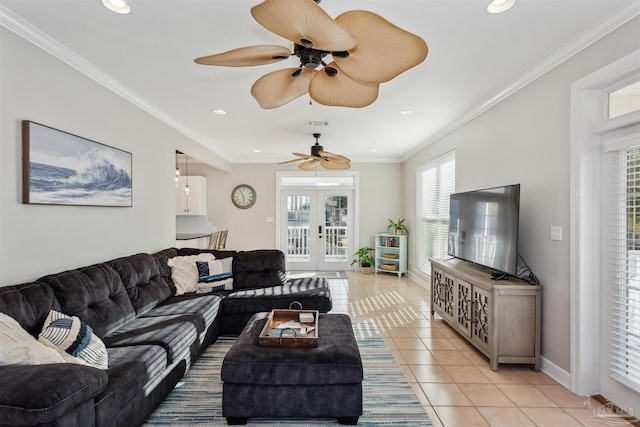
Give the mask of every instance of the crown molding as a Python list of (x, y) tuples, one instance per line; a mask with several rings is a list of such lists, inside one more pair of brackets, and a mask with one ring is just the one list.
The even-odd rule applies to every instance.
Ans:
[(515, 81), (484, 102), (449, 124), (401, 158), (403, 162), (408, 160), (423, 150), (456, 131), (496, 105), (563, 63), (628, 22), (640, 15), (640, 0), (630, 0), (581, 34), (556, 51), (546, 59), (528, 71)]
[[(189, 130), (134, 91), (119, 82), (90, 63), (74, 52), (58, 42), (5, 7), (0, 4), (0, 25), (4, 27), (91, 79), (98, 83), (159, 120), (188, 138), (205, 147), (205, 143), (201, 142), (198, 137), (191, 135)], [(231, 171), (230, 163), (210, 150), (214, 158), (209, 163), (213, 166), (227, 172)]]

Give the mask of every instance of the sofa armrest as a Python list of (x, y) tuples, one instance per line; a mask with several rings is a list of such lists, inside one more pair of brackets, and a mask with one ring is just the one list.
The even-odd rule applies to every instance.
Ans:
[(235, 290), (239, 289), (262, 288), (285, 285), (286, 281), (286, 262), (284, 252), (274, 249), (263, 249), (248, 251), (238, 252), (234, 258), (233, 263), (233, 286)]
[(92, 398), (105, 389), (108, 379), (106, 371), (87, 366), (68, 363), (58, 364), (28, 365), (14, 365), (0, 366), (0, 378), (2, 378), (2, 387), (0, 387), (0, 419), (4, 425), (27, 425), (51, 423), (84, 402)]

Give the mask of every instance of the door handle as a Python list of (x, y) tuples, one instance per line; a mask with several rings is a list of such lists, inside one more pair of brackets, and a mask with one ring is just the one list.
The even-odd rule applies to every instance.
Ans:
[(318, 227), (318, 232), (319, 236), (318, 236), (321, 240), (322, 236), (322, 227), (320, 224)]

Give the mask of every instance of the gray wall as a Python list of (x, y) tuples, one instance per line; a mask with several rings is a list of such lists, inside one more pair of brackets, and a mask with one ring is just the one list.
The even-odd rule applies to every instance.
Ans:
[[(4, 28), (0, 26), (0, 169), (2, 178), (0, 182), (0, 286), (33, 280), (42, 275), (138, 252), (149, 252), (171, 246), (175, 243), (174, 154), (176, 148), (196, 151), (195, 143), (105, 88)], [(30, 120), (130, 152), (133, 156), (133, 208), (120, 208), (31, 205), (21, 204), (22, 165), (21, 120)], [(211, 158), (218, 157), (201, 146), (198, 151)]]
[[(519, 251), (538, 277), (544, 287), (542, 299), (542, 353), (544, 358), (566, 371), (570, 372), (569, 224), (569, 197), (570, 87), (573, 82), (639, 48), (640, 20), (638, 17), (470, 122), (405, 162), (404, 166), (405, 210), (411, 225), (415, 225), (415, 173), (416, 167), (454, 148), (456, 153), (456, 192), (517, 183), (521, 184)], [(550, 226), (561, 226), (563, 230), (563, 241), (550, 241)]]

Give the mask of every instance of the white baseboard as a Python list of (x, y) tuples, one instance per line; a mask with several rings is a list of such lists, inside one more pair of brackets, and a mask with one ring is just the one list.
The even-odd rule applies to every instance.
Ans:
[(544, 357), (541, 357), (541, 370), (546, 374), (568, 389), (571, 390), (571, 373), (561, 368), (557, 365)]

